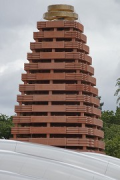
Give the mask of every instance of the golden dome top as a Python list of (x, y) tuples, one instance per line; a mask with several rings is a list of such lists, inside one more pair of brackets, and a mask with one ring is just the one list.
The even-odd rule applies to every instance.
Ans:
[(48, 12), (47, 12), (43, 14), (43, 18), (47, 20), (77, 20), (78, 18), (78, 13), (77, 15), (74, 11), (74, 7), (70, 5), (62, 4), (58, 4), (56, 5), (52, 5), (48, 6)]

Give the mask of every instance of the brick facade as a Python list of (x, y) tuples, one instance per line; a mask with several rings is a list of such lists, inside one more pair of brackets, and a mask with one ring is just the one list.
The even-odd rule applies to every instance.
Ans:
[(93, 77), (94, 73), (94, 69), (92, 66), (92, 59), (89, 55), (89, 48), (86, 44), (86, 37), (83, 33), (83, 25), (75, 21), (64, 21), (59, 20), (55, 21), (42, 21), (37, 23), (38, 32), (34, 32), (34, 38), (35, 42), (30, 43), (30, 48), (32, 52), (27, 54), (28, 63), (24, 63), (25, 74), (22, 74), (22, 79), (23, 83), (18, 87), (21, 94), (16, 97), (19, 104), (15, 108), (16, 116), (13, 117), (14, 126), (12, 129), (13, 139), (15, 140), (38, 143), (50, 145), (73, 150), (82, 151), (103, 152), (104, 148), (104, 143), (102, 140), (104, 136), (103, 132), (101, 129), (103, 125), (102, 121), (100, 120), (101, 112), (99, 108), (100, 104), (98, 97), (98, 90), (96, 87), (96, 79)]

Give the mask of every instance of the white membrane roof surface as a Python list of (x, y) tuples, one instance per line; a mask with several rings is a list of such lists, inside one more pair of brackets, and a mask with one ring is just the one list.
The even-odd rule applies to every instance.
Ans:
[[(46, 180), (62, 180), (60, 179), (67, 180), (94, 180), (112, 180), (117, 179), (115, 180), (120, 180), (120, 159), (114, 158), (109, 156), (93, 153), (89, 153), (85, 152), (79, 153), (72, 151), (45, 145), (35, 144), (9, 140), (0, 140), (0, 170), (4, 172), (8, 171), (12, 173), (17, 173), (18, 176), (23, 176), (23, 177), (17, 177), (23, 179), (26, 175), (25, 179), (33, 178)], [(10, 176), (7, 173), (6, 176)], [(0, 180), (2, 180), (1, 177)], [(4, 174), (5, 177), (5, 172)]]

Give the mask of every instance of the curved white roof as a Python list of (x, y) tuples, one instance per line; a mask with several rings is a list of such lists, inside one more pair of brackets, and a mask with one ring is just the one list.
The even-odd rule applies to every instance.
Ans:
[(68, 178), (71, 180), (78, 180), (76, 179), (83, 180), (98, 180), (103, 179), (110, 180), (114, 179), (119, 180), (120, 178), (120, 160), (115, 158), (109, 158), (109, 156), (106, 157), (105, 155), (99, 155), (95, 157), (93, 155), (96, 153), (77, 153), (75, 152), (49, 146), (34, 144), (8, 140), (0, 140), (0, 149), (2, 149), (0, 152), (0, 170), (10, 171), (14, 173), (17, 173), (21, 175), (25, 175), (30, 176), (35, 178), (39, 178), (51, 180), (56, 180), (62, 179), (67, 180)]
[(24, 176), (22, 176), (18, 174), (7, 171), (1, 171), (0, 169), (0, 180), (38, 180), (38, 179), (30, 177)]
[(81, 152), (84, 154), (92, 157), (94, 157), (100, 159), (101, 159), (111, 162), (120, 166), (120, 159), (106, 155), (101, 154), (97, 153)]

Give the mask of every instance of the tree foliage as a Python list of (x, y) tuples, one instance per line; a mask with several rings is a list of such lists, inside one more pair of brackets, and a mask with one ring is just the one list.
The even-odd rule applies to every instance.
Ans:
[(7, 116), (3, 114), (0, 114), (0, 138), (10, 139), (8, 138), (12, 137), (11, 134), (11, 128), (13, 125), (12, 121), (12, 117)]
[(117, 89), (114, 95), (117, 96), (117, 104), (118, 102), (120, 107), (120, 105), (119, 101), (120, 103), (120, 78), (118, 78), (117, 80), (116, 87), (117, 85)]
[(112, 111), (103, 111), (102, 114), (103, 125), (104, 123), (103, 129), (105, 134), (104, 135), (104, 139), (106, 147), (105, 150), (106, 154), (112, 156), (120, 158), (120, 109), (118, 106), (115, 113)]

